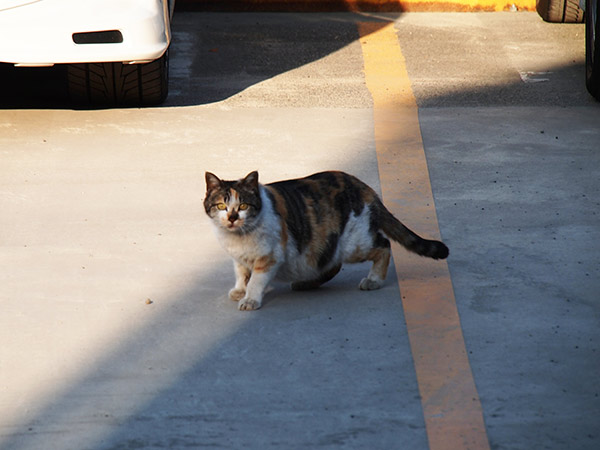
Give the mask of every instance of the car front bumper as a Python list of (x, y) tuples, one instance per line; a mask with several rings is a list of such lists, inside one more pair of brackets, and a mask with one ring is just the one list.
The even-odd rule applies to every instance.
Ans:
[[(135, 63), (148, 62), (159, 58), (167, 49), (171, 40), (169, 6), (166, 0), (10, 0), (5, 5), (0, 4), (0, 62), (10, 63), (23, 66), (45, 66), (61, 63), (115, 62)], [(73, 34), (85, 34), (101, 31), (118, 31), (122, 37), (122, 42), (75, 44)]]

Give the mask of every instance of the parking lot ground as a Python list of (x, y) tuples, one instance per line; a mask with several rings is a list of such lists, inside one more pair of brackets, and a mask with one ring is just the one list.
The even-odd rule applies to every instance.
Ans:
[[(534, 14), (225, 14), (185, 13), (175, 17), (169, 100), (162, 109), (72, 110), (56, 95), (11, 95), (0, 115), (0, 298), (4, 309), (0, 319), (0, 449), (76, 449), (217, 447), (234, 448), (433, 448), (428, 436), (427, 417), (402, 301), (408, 287), (394, 277), (396, 271), (428, 280), (431, 275), (398, 251), (382, 290), (362, 293), (355, 288), (368, 267), (350, 265), (322, 289), (295, 293), (285, 285), (275, 285), (261, 310), (244, 314), (226, 296), (234, 278), (230, 261), (216, 242), (202, 208), (205, 169), (230, 179), (258, 169), (264, 183), (333, 168), (352, 172), (381, 192), (394, 187), (379, 166), (373, 95), (367, 86), (359, 22), (394, 28), (414, 95), (423, 151), (441, 236), (451, 249), (448, 268), (468, 361), (479, 399), (489, 446), (493, 449), (596, 449), (600, 442), (597, 425), (600, 402), (597, 385), (599, 324), (599, 178), (600, 106), (587, 95), (583, 80), (583, 26), (545, 24)], [(415, 231), (422, 217), (399, 197), (389, 203)], [(27, 85), (16, 83), (10, 91), (28, 93)]]

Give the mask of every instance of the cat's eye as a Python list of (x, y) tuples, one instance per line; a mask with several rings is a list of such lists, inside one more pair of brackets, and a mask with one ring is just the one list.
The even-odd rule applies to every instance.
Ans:
[(217, 209), (222, 211), (227, 209), (227, 205), (226, 204), (221, 202), (216, 205)]
[(245, 203), (241, 203), (239, 206), (239, 210), (243, 211), (248, 209), (249, 205)]

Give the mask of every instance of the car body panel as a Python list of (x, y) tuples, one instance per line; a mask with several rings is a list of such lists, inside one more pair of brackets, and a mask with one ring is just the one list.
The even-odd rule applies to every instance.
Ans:
[[(1, 2), (0, 13), (0, 62), (10, 63), (23, 66), (45, 66), (60, 63), (116, 62), (135, 63), (146, 62), (158, 59), (167, 49), (171, 41), (170, 20), (174, 2), (165, 0), (10, 0)], [(73, 33), (95, 32), (117, 30), (123, 35), (123, 43), (114, 43), (76, 44), (73, 39)]]

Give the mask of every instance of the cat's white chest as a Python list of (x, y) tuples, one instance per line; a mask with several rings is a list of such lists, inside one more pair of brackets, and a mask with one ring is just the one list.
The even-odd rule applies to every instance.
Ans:
[(251, 268), (255, 260), (261, 257), (273, 254), (274, 250), (273, 242), (261, 233), (253, 233), (252, 235), (232, 236), (226, 236), (221, 241), (225, 249), (231, 257), (240, 263)]

